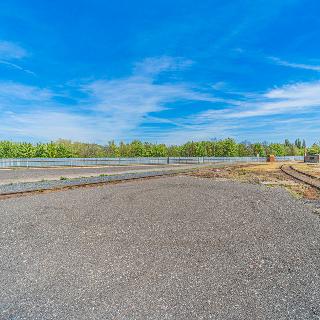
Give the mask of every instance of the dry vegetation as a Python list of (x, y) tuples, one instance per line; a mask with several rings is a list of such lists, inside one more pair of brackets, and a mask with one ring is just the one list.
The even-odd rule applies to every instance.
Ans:
[[(206, 178), (212, 178), (220, 180), (225, 180), (227, 179), (253, 183), (257, 183), (273, 187), (284, 187), (289, 191), (296, 196), (308, 199), (320, 199), (320, 192), (313, 188), (295, 180), (284, 173), (280, 169), (281, 163), (265, 163), (261, 164), (252, 164), (233, 166), (221, 168), (203, 168), (190, 174), (194, 176)], [(316, 171), (320, 178), (320, 166), (311, 166), (304, 164), (293, 164), (299, 169), (312, 174)], [(307, 167), (309, 171), (306, 170)]]
[(314, 164), (308, 163), (310, 164), (304, 163), (297, 163), (299, 164), (294, 164), (293, 167), (298, 170), (302, 171), (317, 177), (320, 178), (320, 165), (318, 164)]

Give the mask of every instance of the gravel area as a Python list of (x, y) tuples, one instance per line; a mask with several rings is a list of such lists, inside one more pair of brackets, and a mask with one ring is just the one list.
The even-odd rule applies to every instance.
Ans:
[(110, 176), (106, 175), (89, 177), (85, 177), (70, 179), (50, 180), (30, 182), (13, 183), (9, 184), (0, 185), (0, 195), (5, 195), (17, 193), (37, 191), (40, 190), (51, 190), (60, 189), (68, 187), (78, 186), (82, 186), (90, 184), (95, 184), (126, 180), (145, 178), (149, 177), (153, 177), (176, 174), (186, 172), (192, 170), (191, 168), (185, 169), (175, 169), (171, 168), (171, 169), (164, 170), (136, 172), (134, 173), (122, 173)]
[(175, 176), (113, 184), (0, 200), (0, 319), (30, 319), (34, 320), (65, 319), (222, 319), (320, 319), (320, 219), (309, 206), (294, 198), (283, 189), (265, 187), (257, 185), (184, 176)]
[(120, 166), (111, 166), (89, 167), (74, 167), (52, 168), (26, 168), (4, 169), (0, 169), (0, 185), (5, 184), (21, 182), (31, 182), (43, 180), (58, 180), (62, 177), (70, 178), (87, 177), (96, 176), (102, 174), (107, 174), (130, 173), (138, 171), (150, 171), (165, 170), (175, 168), (183, 168), (188, 167), (185, 165), (124, 165)]

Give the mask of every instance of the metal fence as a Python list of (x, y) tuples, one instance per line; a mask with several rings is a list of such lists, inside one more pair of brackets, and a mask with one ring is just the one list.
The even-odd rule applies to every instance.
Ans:
[[(78, 167), (85, 166), (120, 165), (139, 164), (153, 165), (156, 164), (198, 164), (209, 163), (226, 162), (230, 163), (243, 162), (266, 162), (266, 157), (147, 157), (141, 158), (135, 158), (30, 158), (8, 159), (0, 159), (0, 168), (21, 167), (55, 167), (74, 166)], [(284, 157), (275, 157), (279, 161), (302, 161), (304, 156), (286, 156)]]
[(275, 158), (278, 160), (276, 161), (304, 161), (304, 156), (279, 156)]

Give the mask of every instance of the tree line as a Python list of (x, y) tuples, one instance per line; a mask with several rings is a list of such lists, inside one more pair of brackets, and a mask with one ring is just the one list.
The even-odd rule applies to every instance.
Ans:
[(286, 139), (283, 143), (251, 143), (247, 141), (237, 143), (232, 137), (227, 139), (196, 142), (192, 141), (179, 145), (169, 145), (145, 142), (135, 140), (129, 143), (121, 142), (117, 145), (113, 140), (104, 145), (91, 143), (75, 142), (68, 140), (60, 140), (47, 143), (39, 143), (35, 144), (24, 142), (0, 141), (0, 158), (63, 158), (78, 157), (82, 158), (93, 157), (166, 157), (199, 157), (206, 156), (211, 157), (256, 156), (258, 155), (262, 157), (272, 154), (279, 156), (284, 156), (303, 155), (306, 147), (308, 154), (315, 154), (320, 153), (320, 144), (316, 143), (307, 148), (304, 140), (296, 139), (293, 143)]

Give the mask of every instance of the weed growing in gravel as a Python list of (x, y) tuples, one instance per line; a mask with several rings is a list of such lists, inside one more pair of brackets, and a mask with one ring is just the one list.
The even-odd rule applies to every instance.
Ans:
[(248, 172), (244, 169), (239, 169), (238, 171), (238, 175), (246, 175), (247, 173)]

